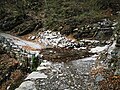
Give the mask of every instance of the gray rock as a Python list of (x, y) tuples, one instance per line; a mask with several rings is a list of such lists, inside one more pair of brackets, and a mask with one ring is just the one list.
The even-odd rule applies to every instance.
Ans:
[(95, 81), (98, 82), (104, 80), (103, 76), (101, 75), (100, 75), (96, 77)]
[(38, 79), (42, 79), (40, 78), (44, 79), (42, 78), (47, 78), (47, 75), (43, 74), (45, 73), (34, 72), (36, 71), (33, 72), (30, 74), (28, 76), (25, 80), (31, 79), (35, 79), (33, 80)]
[(35, 87), (35, 83), (31, 81), (26, 81), (24, 82), (17, 88), (14, 90), (37, 90)]

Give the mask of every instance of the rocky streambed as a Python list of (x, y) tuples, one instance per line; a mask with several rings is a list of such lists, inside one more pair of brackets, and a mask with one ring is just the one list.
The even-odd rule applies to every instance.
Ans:
[[(68, 39), (67, 37), (63, 36), (60, 33), (48, 31), (40, 33), (36, 36), (27, 37), (33, 41), (28, 41), (20, 39), (20, 38), (9, 35), (10, 34), (1, 33), (0, 36), (1, 47), (12, 57), (16, 59), (18, 65), (21, 69), (20, 70), (26, 72), (21, 74), (25, 76), (25, 78), (20, 80), (24, 80), (18, 88), (16, 86), (16, 90), (92, 90), (96, 90), (104, 88), (108, 88), (104, 90), (106, 90), (110, 87), (107, 86), (111, 85), (110, 89), (111, 88), (117, 90), (119, 89), (119, 65), (117, 65), (119, 62), (119, 47), (116, 47), (116, 41), (109, 40), (103, 43), (101, 41), (97, 40), (88, 40), (84, 39), (79, 41), (77, 41), (74, 39)], [(12, 88), (12, 84), (5, 84), (5, 88), (9, 90)], [(114, 81), (115, 85), (112, 86), (110, 82)], [(102, 83), (107, 83), (105, 87)], [(12, 80), (9, 78), (5, 80)], [(114, 59), (113, 57), (115, 54), (115, 58)], [(110, 70), (110, 67), (114, 67), (112, 68)], [(3, 78), (4, 80), (3, 75), (1, 81)], [(112, 80), (112, 78), (114, 79), (116, 80)], [(12, 83), (16, 84), (15, 82)], [(113, 59), (113, 61), (110, 60)], [(115, 59), (116, 58), (117, 62)], [(6, 73), (7, 74), (10, 72)], [(29, 73), (28, 75), (26, 74)], [(20, 75), (15, 75), (18, 76)], [(114, 76), (117, 75), (116, 77)]]

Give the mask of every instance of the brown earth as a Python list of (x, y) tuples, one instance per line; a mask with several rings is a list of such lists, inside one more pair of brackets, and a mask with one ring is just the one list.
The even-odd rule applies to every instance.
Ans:
[(105, 69), (104, 67), (98, 67), (100, 68), (93, 69), (91, 72), (91, 74), (94, 78), (98, 75), (102, 75), (104, 78), (104, 80), (98, 82), (99, 90), (120, 90), (120, 75), (115, 76), (114, 73), (114, 71)]
[(73, 49), (59, 48), (49, 48), (41, 50), (41, 54), (43, 54), (43, 59), (48, 60), (50, 60), (54, 62), (67, 62), (73, 60), (75, 60), (83, 58), (88, 57), (94, 54), (92, 53), (90, 53), (86, 50), (77, 50)]
[(19, 86), (23, 79), (26, 74), (26, 73), (21, 70), (20, 68), (20, 64), (15, 58), (11, 57), (8, 53), (4, 52), (1, 50), (0, 51), (0, 90), (8, 90), (6, 89), (11, 90), (13, 90), (17, 87)]
[(106, 79), (108, 80), (104, 80), (99, 82), (100, 90), (120, 90), (120, 76), (112, 76), (108, 78)]

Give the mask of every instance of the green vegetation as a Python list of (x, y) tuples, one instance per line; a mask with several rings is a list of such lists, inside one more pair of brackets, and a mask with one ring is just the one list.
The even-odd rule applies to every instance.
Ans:
[(70, 25), (75, 27), (81, 24), (85, 23), (85, 21), (91, 21), (91, 23), (93, 19), (100, 19), (105, 17), (109, 17), (111, 14), (115, 14), (120, 8), (120, 4), (119, 0), (42, 0), (44, 1), (38, 0), (3, 0), (0, 3), (0, 14), (1, 14), (0, 18), (4, 18), (2, 17), (7, 13), (8, 13), (13, 16), (19, 15), (23, 14), (21, 15), (27, 14), (35, 18), (40, 19), (41, 19), (44, 24), (45, 29), (46, 28), (49, 28), (53, 30), (57, 30), (60, 26), (63, 26)]
[[(112, 13), (116, 11), (114, 8), (115, 7), (120, 8), (116, 6), (116, 3), (120, 5), (118, 0), (105, 0), (107, 1), (101, 0), (46, 0), (46, 9), (47, 7), (46, 11), (47, 17), (45, 24), (45, 26), (48, 26), (50, 28), (56, 27), (53, 29), (59, 28), (57, 27), (66, 25), (70, 24), (71, 26), (71, 23), (68, 21), (72, 21), (72, 25), (72, 26), (76, 26), (80, 24), (81, 24), (82, 21), (83, 23), (85, 19), (85, 22), (88, 18), (88, 20), (91, 19), (89, 20), (96, 19), (100, 19), (105, 17), (109, 17)], [(74, 23), (75, 21), (75, 25)]]

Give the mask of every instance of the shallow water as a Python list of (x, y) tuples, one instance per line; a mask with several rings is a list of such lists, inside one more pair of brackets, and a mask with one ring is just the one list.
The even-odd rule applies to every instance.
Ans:
[[(24, 80), (26, 81), (30, 81), (34, 82), (34, 85), (36, 86), (32, 86), (38, 90), (98, 90), (97, 82), (95, 82), (95, 78), (91, 77), (90, 73), (93, 66), (94, 68), (95, 64), (98, 54), (90, 57), (77, 60), (72, 61), (65, 63), (64, 62), (58, 63), (59, 62), (54, 63), (46, 60), (42, 60), (42, 62), (39, 66), (39, 67), (36, 71), (38, 75), (37, 78), (33, 75), (34, 76), (26, 79)], [(95, 53), (99, 53), (107, 48), (107, 44), (106, 46), (97, 48), (92, 48), (90, 52), (95, 51)], [(0, 36), (3, 36), (7, 38), (13, 39), (15, 39), (15, 37), (9, 36), (4, 36), (8, 34), (4, 34)], [(21, 88), (27, 88), (24, 90), (29, 90), (28, 86), (26, 85), (18, 87)], [(40, 76), (42, 75), (46, 76), (44, 77)], [(25, 42), (27, 46), (27, 44), (30, 45), (26, 42)], [(21, 41), (21, 40), (17, 38), (18, 40)], [(36, 43), (31, 43), (34, 44)], [(97, 50), (100, 49), (102, 50)], [(24, 89), (19, 89), (22, 90)], [(32, 88), (31, 90), (33, 90)], [(23, 43), (23, 40), (22, 41)]]
[(37, 72), (45, 73), (48, 77), (45, 79), (37, 79), (36, 78), (35, 83), (37, 90), (91, 90), (89, 89), (95, 90), (92, 88), (96, 88), (94, 86), (93, 78), (92, 78), (89, 73), (92, 67), (94, 66), (95, 62), (94, 60), (89, 60), (85, 61), (79, 60), (74, 60), (76, 61), (71, 61), (67, 63), (52, 63), (50, 66), (51, 68), (45, 70), (41, 70)]

